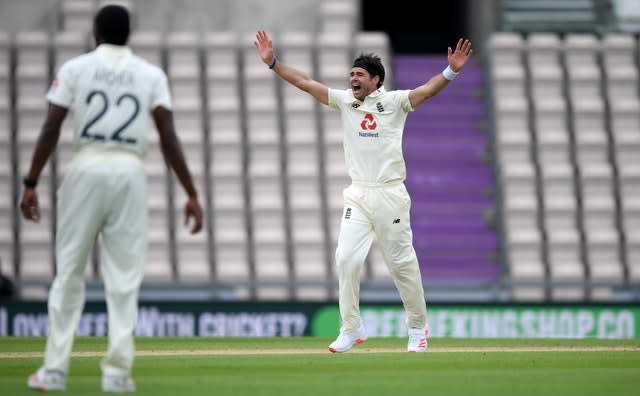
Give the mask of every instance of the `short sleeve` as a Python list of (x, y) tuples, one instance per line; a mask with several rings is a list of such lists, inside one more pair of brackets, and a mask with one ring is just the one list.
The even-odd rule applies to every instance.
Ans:
[(172, 103), (168, 80), (165, 73), (159, 70), (158, 77), (154, 81), (154, 85), (152, 91), (152, 96), (150, 102), (150, 111), (158, 107), (163, 107), (169, 110), (173, 109), (172, 108)]
[(415, 110), (411, 105), (409, 98), (409, 96), (410, 90), (398, 90), (393, 93), (395, 93), (394, 100), (399, 107), (405, 112), (410, 112)]
[(46, 96), (47, 100), (52, 103), (66, 108), (70, 108), (73, 102), (73, 94), (75, 86), (73, 67), (72, 63), (67, 62), (62, 65), (53, 80)]
[(336, 109), (340, 109), (340, 105), (343, 101), (344, 103), (344, 98), (346, 94), (346, 91), (328, 88), (328, 106), (331, 108)]

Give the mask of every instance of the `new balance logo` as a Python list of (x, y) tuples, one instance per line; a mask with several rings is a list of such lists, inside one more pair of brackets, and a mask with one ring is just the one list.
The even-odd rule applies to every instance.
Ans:
[(398, 218), (393, 220), (393, 224), (398, 224), (400, 223), (400, 219)]
[(350, 219), (351, 217), (351, 208), (346, 208), (345, 213), (345, 217), (343, 218), (347, 219)]

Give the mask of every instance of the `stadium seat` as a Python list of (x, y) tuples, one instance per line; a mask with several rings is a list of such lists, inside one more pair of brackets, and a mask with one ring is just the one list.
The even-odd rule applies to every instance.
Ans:
[(247, 157), (244, 148), (242, 112), (240, 107), (239, 60), (240, 48), (235, 34), (228, 32), (217, 32), (205, 34), (204, 43), (207, 86), (210, 169), (209, 169), (212, 204), (212, 238), (214, 242), (213, 258), (215, 281), (234, 287), (234, 292), (237, 298), (249, 298), (251, 294), (249, 286), (253, 279), (253, 271), (249, 265), (247, 226), (247, 212), (245, 207), (244, 174), (244, 164)]
[[(54, 271), (53, 243), (52, 228), (52, 213), (49, 205), (48, 207), (41, 206), (41, 220), (37, 223), (25, 220), (20, 217), (19, 252), (20, 250), (20, 275), (19, 280), (25, 282), (33, 281), (38, 282), (49, 282), (53, 279)], [(39, 189), (39, 196), (43, 201), (50, 191)]]
[(542, 259), (542, 237), (538, 223), (539, 209), (537, 201), (537, 191), (533, 163), (527, 150), (515, 151), (522, 154), (510, 157), (514, 152), (500, 152), (501, 165), (500, 170), (502, 185), (502, 197), (505, 216), (504, 223), (505, 242), (509, 261), (509, 277), (515, 285), (512, 291), (512, 297), (516, 300), (539, 300), (545, 298), (544, 289), (540, 286), (521, 285), (518, 283), (540, 282), (545, 279), (544, 263)]
[(285, 300), (290, 298), (288, 283), (290, 279), (289, 268), (284, 236), (280, 230), (282, 227), (282, 214), (270, 212), (260, 216), (254, 216), (255, 231), (257, 231), (254, 247), (256, 263), (255, 264), (255, 277), (258, 289), (257, 294), (258, 298), (262, 300)]
[(141, 31), (137, 30), (132, 32), (129, 40), (129, 44), (134, 52), (134, 53), (143, 58), (147, 61), (163, 69), (163, 53), (162, 36), (160, 32), (152, 31)]
[(179, 69), (182, 75), (190, 75), (197, 79), (200, 73), (200, 36), (194, 32), (182, 31), (184, 32), (170, 32), (166, 38), (166, 44), (168, 57), (167, 68), (170, 74)]
[(640, 245), (635, 244), (633, 245), (629, 245), (627, 249), (626, 254), (627, 262), (630, 263), (629, 270), (629, 277), (631, 282), (637, 283), (640, 279), (640, 265), (637, 264), (640, 263)]
[(526, 97), (525, 88), (525, 72), (523, 66), (518, 64), (507, 64), (496, 65), (492, 69), (492, 88), (496, 97), (502, 98), (521, 97)]
[(564, 48), (568, 64), (569, 62), (571, 66), (582, 64), (589, 64), (596, 61), (597, 52), (599, 49), (600, 44), (598, 39), (595, 34), (585, 33), (569, 33), (564, 36)]
[[(231, 152), (227, 160), (231, 162), (236, 161), (238, 165), (222, 169), (213, 162), (211, 173), (212, 205), (213, 214), (211, 218), (215, 247), (214, 252), (217, 281), (222, 282), (242, 282), (249, 283), (251, 274), (249, 267), (249, 258), (247, 254), (248, 243), (247, 236), (247, 223), (245, 207), (244, 181), (242, 175), (240, 151)], [(227, 153), (225, 147), (212, 146), (221, 153)], [(218, 151), (213, 150), (214, 162)], [(225, 161), (223, 156), (221, 162)]]
[(583, 301), (585, 297), (585, 289), (584, 285), (585, 278), (583, 261), (580, 255), (580, 245), (572, 241), (573, 236), (570, 236), (567, 241), (556, 241), (550, 246), (549, 253), (550, 280), (560, 285), (552, 287), (551, 294), (552, 301)]
[(357, 10), (355, 5), (351, 2), (335, 1), (320, 2), (319, 19), (319, 32), (337, 32), (345, 35), (350, 38), (357, 26)]
[(491, 65), (503, 65), (507, 64), (512, 65), (522, 65), (522, 51), (525, 47), (525, 42), (523, 36), (518, 33), (512, 32), (493, 32), (488, 39), (488, 46)]
[[(190, 227), (183, 226), (184, 218), (184, 206), (187, 201), (187, 196), (177, 177), (173, 176), (173, 203), (175, 224), (176, 256), (179, 264), (177, 268), (177, 275), (180, 280), (196, 280), (202, 282), (208, 281), (211, 275), (211, 267), (209, 257), (209, 241), (206, 227), (199, 233), (195, 235), (190, 234)], [(181, 140), (181, 144), (191, 172), (194, 184), (201, 198), (201, 205), (205, 205), (207, 193), (206, 166), (206, 158), (207, 154), (202, 123), (201, 107), (197, 100), (193, 102), (177, 102), (173, 109), (176, 116), (176, 127)], [(204, 214), (206, 219), (206, 206), (202, 207)], [(191, 104), (199, 104), (195, 109)]]
[(552, 32), (531, 32), (526, 37), (526, 48), (528, 61), (530, 67), (537, 66), (542, 66), (545, 64), (557, 64), (559, 60), (560, 51), (562, 51), (562, 43), (559, 34)]
[[(176, 129), (193, 178), (194, 184), (201, 198), (205, 219), (207, 219), (205, 201), (208, 194), (206, 168), (209, 152), (205, 143), (206, 126), (203, 114), (205, 89), (202, 89), (201, 46), (201, 38), (196, 32), (171, 32), (166, 37), (168, 75), (170, 80), (174, 105), (173, 110)], [(176, 270), (175, 275), (179, 281), (206, 283), (213, 278), (209, 244), (209, 237), (206, 226), (198, 234), (190, 235), (190, 226), (184, 226), (184, 206), (188, 200), (183, 188), (175, 174), (171, 179), (173, 183), (173, 215), (175, 239)]]
[(512, 96), (494, 96), (494, 108), (496, 112), (496, 141), (499, 175), (502, 187), (502, 197), (504, 212), (504, 231), (510, 278), (515, 284), (512, 290), (512, 297), (517, 300), (538, 300), (544, 298), (544, 292), (541, 288), (519, 285), (518, 282), (541, 281), (545, 275), (541, 254), (542, 250), (542, 240), (537, 221), (538, 211), (535, 175), (531, 153), (531, 140), (527, 118), (529, 113), (523, 93), (516, 93)]
[(231, 32), (213, 32), (205, 34), (204, 41), (204, 46), (206, 65), (207, 91), (208, 101), (210, 108), (215, 108), (224, 107), (227, 101), (238, 103), (240, 93), (238, 81), (239, 72), (238, 53), (238, 44), (236, 35)]
[[(284, 126), (287, 133), (287, 142), (316, 144), (317, 138), (316, 100), (296, 87), (280, 81), (283, 99), (283, 109), (286, 114), (284, 118)], [(281, 33), (280, 41), (282, 57), (284, 62), (307, 73), (312, 74), (314, 69), (313, 50), (314, 43), (311, 34), (298, 32)]]
[(208, 121), (209, 139), (212, 144), (234, 144), (240, 148), (243, 141), (243, 133), (241, 127), (241, 116), (239, 99), (237, 98), (228, 98), (224, 101), (217, 101), (213, 103), (209, 102)]
[(509, 279), (513, 283), (512, 292), (512, 298), (516, 301), (537, 301), (545, 298), (544, 287), (542, 286), (545, 276), (544, 264), (541, 256), (542, 248), (540, 234), (530, 214), (525, 212), (524, 216), (509, 214), (505, 219), (505, 242), (507, 246), (507, 254), (509, 265), (508, 271)]
[[(152, 164), (147, 166), (149, 233), (148, 237), (149, 241), (145, 271), (145, 280), (162, 282), (173, 281), (174, 275), (171, 250), (172, 246), (169, 229), (171, 212), (169, 210), (167, 176), (167, 172), (157, 143), (151, 143), (149, 149), (149, 153), (144, 164)], [(182, 218), (177, 218), (177, 224), (181, 224)], [(156, 161), (160, 163), (154, 165)]]
[(560, 62), (560, 52), (562, 48), (560, 40), (558, 35), (554, 33), (530, 33), (527, 38), (527, 62), (529, 67), (531, 92), (534, 103), (543, 102), (548, 98), (562, 98), (564, 97), (562, 80), (564, 80), (563, 72)]
[[(254, 64), (254, 68), (245, 68), (245, 94), (250, 98), (256, 96), (256, 100), (247, 100), (248, 134), (248, 173), (250, 189), (250, 214), (253, 227), (253, 238), (255, 257), (255, 271), (256, 279), (286, 283), (289, 278), (285, 209), (283, 191), (282, 157), (280, 138), (281, 133), (276, 103), (270, 100), (258, 100), (266, 91), (272, 89), (275, 95), (275, 82), (271, 74), (263, 75), (271, 71), (263, 65)], [(285, 287), (274, 286), (258, 290), (258, 294), (265, 298), (284, 298), (288, 292)]]
[[(193, 224), (192, 219), (187, 226), (184, 223), (184, 206), (187, 201), (187, 196), (182, 187), (176, 182), (174, 186), (174, 211), (175, 226), (174, 230), (176, 242), (176, 257), (179, 264), (177, 267), (177, 273), (178, 279), (207, 283), (212, 277), (211, 271), (209, 247), (209, 238), (206, 225), (198, 234), (191, 234), (190, 231)], [(205, 181), (203, 175), (194, 176), (194, 183), (196, 188), (201, 196), (206, 196)], [(208, 218), (206, 210), (205, 199), (201, 199), (201, 203), (204, 217), (203, 224), (205, 224)]]
[[(283, 193), (280, 144), (275, 109), (261, 108), (260, 114), (250, 111), (250, 116), (255, 122), (249, 121), (249, 181), (251, 188), (250, 212), (253, 228), (256, 279), (280, 282), (285, 285), (289, 278), (289, 272), (287, 251), (286, 218)], [(275, 286), (257, 290), (262, 298), (286, 298), (288, 292), (285, 286)]]
[(94, 1), (90, 0), (63, 0), (61, 6), (62, 16), (62, 21), (64, 30), (76, 32), (87, 33), (92, 32), (93, 26), (93, 19), (95, 11), (94, 6)]
[(48, 36), (45, 32), (37, 31), (32, 32), (21, 32), (17, 34), (15, 38), (16, 48), (16, 89), (18, 104), (19, 106), (21, 100), (36, 98), (41, 99), (44, 104), (45, 102), (44, 96), (48, 88), (50, 82), (49, 77), (49, 59), (48, 52), (49, 40)]
[(615, 63), (618, 59), (606, 61), (603, 65), (605, 67), (606, 87), (607, 85), (606, 93), (608, 97), (616, 100), (637, 99), (638, 95), (637, 84), (638, 86), (638, 70), (635, 64)]
[[(203, 93), (201, 89), (200, 44), (199, 37), (196, 33), (190, 32), (174, 32), (167, 35), (167, 62), (168, 76), (171, 82), (172, 98), (175, 104), (190, 108), (189, 113), (192, 120), (201, 120), (203, 97)], [(179, 116), (179, 112), (177, 109), (173, 112)], [(201, 123), (198, 129), (202, 130)]]
[(8, 34), (0, 31), (0, 92), (2, 92), (0, 99), (0, 106), (3, 108), (7, 107), (7, 109), (11, 99), (11, 80), (10, 76), (11, 58), (10, 46), (11, 42)]
[(594, 35), (588, 34), (579, 34), (575, 33), (566, 35), (564, 41), (566, 70), (568, 75), (569, 85), (569, 94), (572, 102), (589, 99), (594, 100), (601, 99), (602, 95), (600, 83), (601, 79), (601, 72), (597, 62), (597, 52), (599, 49), (599, 42)]
[[(187, 201), (187, 197), (183, 190), (180, 186), (176, 185), (174, 205), (175, 209), (175, 231), (176, 247), (177, 271), (177, 276), (180, 281), (187, 281), (206, 284), (212, 280), (209, 243), (208, 227), (204, 226), (209, 218), (206, 211), (206, 207), (202, 207), (204, 217), (203, 222), (203, 229), (197, 234), (191, 234), (190, 231), (194, 221), (190, 221), (188, 225), (184, 225), (184, 206)], [(205, 196), (204, 180), (202, 176), (195, 178), (194, 182), (201, 196)], [(200, 203), (204, 205), (205, 200), (203, 198)]]
[[(566, 102), (562, 97), (549, 95), (544, 97), (538, 97), (533, 100), (534, 133), (538, 144), (538, 155), (544, 155), (547, 148), (560, 149), (564, 150), (568, 152), (569, 138), (569, 132), (567, 126), (568, 119), (566, 115), (568, 110)], [(544, 166), (547, 162), (539, 158), (541, 166)]]
[(624, 191), (622, 197), (624, 212), (622, 219), (622, 225), (625, 236), (625, 260), (627, 264), (630, 282), (640, 282), (640, 201), (638, 193), (638, 183), (634, 185), (627, 185), (623, 186)]
[(0, 64), (8, 67), (10, 63), (11, 56), (10, 52), (11, 44), (11, 38), (8, 33), (4, 31), (0, 31)]
[[(191, 119), (201, 122), (202, 114), (203, 92), (201, 92), (200, 69), (194, 70), (191, 65), (174, 64), (169, 73), (172, 97), (174, 106), (191, 107), (190, 112), (194, 113)], [(173, 111), (177, 117), (180, 115), (177, 109)], [(175, 55), (170, 55), (171, 60)]]
[[(12, 196), (12, 175), (3, 171), (0, 175), (0, 196), (7, 197), (0, 202), (0, 272), (12, 279), (15, 275), (14, 268), (14, 238), (13, 234), (14, 214), (14, 208)], [(6, 159), (11, 157), (4, 156), (9, 154), (9, 150), (3, 150), (0, 148), (0, 158)], [(0, 147), (6, 147), (4, 142), (0, 141)]]
[(195, 149), (191, 154), (197, 155), (197, 159), (190, 160), (196, 163), (192, 165), (197, 167), (201, 170), (204, 163), (204, 149), (203, 144), (204, 140), (203, 109), (202, 103), (199, 97), (195, 98), (188, 98), (185, 100), (176, 100), (173, 105), (174, 121), (177, 133), (181, 140), (184, 140), (183, 144), (189, 144)]
[(62, 31), (56, 33), (53, 38), (54, 70), (53, 68), (55, 74), (64, 62), (72, 58), (87, 52), (89, 45), (89, 36), (88, 32), (83, 34), (75, 31)]
[(348, 86), (348, 76), (351, 69), (352, 62), (352, 58), (349, 45), (350, 40), (345, 40), (344, 35), (336, 32), (324, 32), (319, 34), (316, 40), (318, 65), (318, 79), (331, 88), (340, 89), (346, 89)]
[(11, 148), (12, 148), (11, 125), (11, 114), (9, 102), (9, 98), (0, 98), (0, 175), (2, 176), (9, 177), (7, 181), (10, 186), (11, 182), (12, 168), (12, 160), (13, 154)]

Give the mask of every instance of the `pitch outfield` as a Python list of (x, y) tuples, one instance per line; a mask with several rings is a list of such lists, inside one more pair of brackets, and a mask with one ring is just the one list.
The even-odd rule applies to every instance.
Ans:
[[(139, 395), (276, 395), (280, 396), (299, 395), (477, 395), (481, 396), (514, 395), (636, 395), (640, 386), (640, 341), (598, 340), (483, 340), (433, 339), (427, 354), (409, 354), (404, 351), (405, 339), (374, 338), (344, 354), (329, 354), (326, 348), (331, 339), (314, 337), (289, 338), (136, 338), (138, 353), (134, 373)], [(0, 390), (2, 395), (34, 395), (26, 387), (26, 378), (41, 362), (44, 338), (0, 337)], [(99, 394), (100, 373), (99, 360), (106, 348), (106, 338), (93, 337), (76, 339), (66, 394), (73, 395)]]

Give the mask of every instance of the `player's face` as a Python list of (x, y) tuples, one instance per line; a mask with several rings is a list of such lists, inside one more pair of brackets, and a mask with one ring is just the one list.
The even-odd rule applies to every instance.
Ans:
[(351, 71), (350, 78), (350, 83), (353, 94), (355, 98), (361, 101), (368, 95), (377, 89), (377, 84), (378, 80), (376, 77), (372, 78), (367, 70), (359, 67), (353, 67)]

